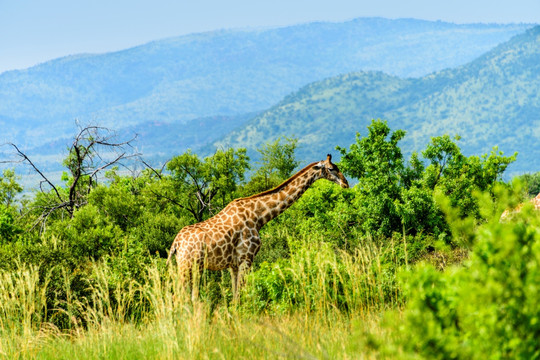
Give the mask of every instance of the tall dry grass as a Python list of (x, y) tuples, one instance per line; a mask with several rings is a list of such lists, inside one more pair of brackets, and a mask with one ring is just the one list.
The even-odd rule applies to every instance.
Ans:
[[(65, 297), (53, 301), (55, 307), (47, 308), (52, 299), (47, 299), (49, 280), (47, 275), (40, 279), (38, 267), (20, 263), (14, 271), (0, 271), (0, 357), (12, 359), (20, 358), (87, 359), (97, 358), (126, 359), (140, 358), (173, 359), (223, 358), (354, 358), (375, 357), (369, 350), (369, 332), (387, 336), (379, 324), (379, 318), (385, 307), (397, 304), (388, 275), (392, 270), (385, 265), (392, 254), (392, 248), (371, 244), (353, 254), (337, 252), (325, 247), (298, 251), (289, 261), (276, 266), (277, 277), (282, 276), (284, 291), (293, 296), (281, 299), (288, 311), (280, 312), (256, 310), (250, 302), (265, 300), (253, 298), (260, 295), (254, 289), (261, 285), (257, 272), (250, 274), (239, 304), (228, 303), (225, 296), (216, 304), (203, 296), (195, 301), (172, 267), (165, 269), (159, 260), (148, 266), (144, 281), (125, 280), (119, 281), (113, 270), (104, 262), (96, 262), (91, 265), (87, 290), (88, 296), (78, 298), (70, 287), (72, 274), (66, 271), (60, 271)], [(60, 330), (52, 324), (55, 316), (62, 316), (69, 319), (69, 326)], [(206, 283), (201, 282), (201, 293), (205, 292)], [(230, 290), (222, 289), (224, 295)]]
[(281, 313), (296, 312), (316, 313), (322, 316), (332, 310), (363, 314), (381, 311), (389, 307), (397, 307), (400, 303), (400, 294), (396, 282), (396, 271), (402, 265), (393, 242), (387, 243), (378, 243), (370, 241), (352, 253), (334, 249), (330, 246), (322, 242), (314, 246), (306, 246), (293, 253), (290, 259), (272, 264), (263, 264), (259, 270), (249, 275), (247, 285), (244, 289), (244, 306), (251, 312)]

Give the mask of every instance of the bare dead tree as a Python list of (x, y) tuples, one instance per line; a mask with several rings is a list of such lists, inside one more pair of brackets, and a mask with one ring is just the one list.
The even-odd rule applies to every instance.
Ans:
[(139, 156), (132, 146), (132, 142), (136, 139), (136, 135), (125, 141), (118, 140), (118, 134), (108, 128), (96, 126), (81, 127), (69, 149), (68, 156), (63, 162), (70, 172), (69, 187), (67, 193), (55, 185), (17, 145), (10, 143), (19, 159), (11, 162), (26, 163), (42, 178), (39, 185), (41, 192), (51, 191), (54, 195), (55, 200), (43, 207), (41, 213), (33, 227), (39, 224), (44, 225), (50, 215), (59, 210), (64, 210), (72, 217), (76, 209), (86, 204), (86, 198), (91, 189), (97, 185), (100, 172), (114, 165), (119, 166), (125, 166), (122, 161)]

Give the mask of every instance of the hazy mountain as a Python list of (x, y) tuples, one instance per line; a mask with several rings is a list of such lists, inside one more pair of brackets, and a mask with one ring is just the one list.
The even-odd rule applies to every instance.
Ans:
[[(281, 28), (221, 31), (196, 34), (163, 40), (118, 52), (96, 55), (77, 55), (54, 60), (25, 70), (0, 73), (0, 142), (11, 141), (28, 148), (59, 139), (75, 132), (74, 118), (118, 129), (143, 123), (179, 124), (198, 118), (244, 114), (268, 108), (293, 91), (308, 83), (352, 71), (379, 70), (400, 77), (419, 76), (465, 63), (529, 27), (525, 24), (498, 25), (494, 24), (461, 25), (407, 19), (391, 20), (376, 18), (364, 18), (342, 23), (313, 23)], [(181, 125), (177, 130), (182, 136)]]
[(284, 134), (289, 135), (294, 134), (300, 138), (299, 158), (313, 161), (322, 157), (337, 145), (347, 147), (354, 141), (356, 131), (365, 135), (371, 119), (380, 118), (388, 120), (390, 128), (407, 130), (407, 135), (402, 144), (407, 152), (423, 149), (431, 137), (447, 133), (451, 135), (458, 134), (462, 136), (461, 145), (466, 152), (480, 154), (488, 151), (496, 145), (507, 154), (519, 151), (518, 161), (510, 169), (515, 172), (540, 171), (540, 25), (500, 45), (473, 61), (463, 66), (434, 73), (423, 77), (406, 79), (378, 72), (353, 73), (313, 83), (288, 96), (277, 105), (253, 119), (246, 125), (214, 144), (218, 146), (246, 146), (253, 150), (263, 142)]

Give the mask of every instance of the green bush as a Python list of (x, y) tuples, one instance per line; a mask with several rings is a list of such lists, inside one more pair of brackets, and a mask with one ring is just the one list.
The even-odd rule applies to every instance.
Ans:
[(51, 236), (57, 236), (64, 246), (68, 247), (73, 256), (80, 259), (87, 258), (96, 260), (107, 254), (121, 251), (125, 246), (125, 237), (123, 232), (118, 225), (112, 224), (103, 216), (100, 209), (93, 205), (88, 205), (75, 212), (72, 219), (68, 219), (54, 223), (50, 230)]
[(0, 245), (5, 243), (10, 242), (17, 238), (18, 235), (22, 233), (22, 231), (16, 223), (15, 218), (15, 210), (0, 203)]
[[(331, 244), (337, 249), (342, 249), (355, 250), (358, 239), (354, 230), (356, 217), (356, 209), (351, 206), (355, 195), (353, 190), (344, 190), (327, 181), (320, 181), (312, 186), (299, 200), (291, 210), (291, 215), (286, 217), (289, 221), (283, 224), (290, 228), (294, 227), (298, 234), (301, 241), (318, 241), (322, 240), (326, 243)], [(294, 226), (290, 223), (294, 222)]]
[(378, 245), (372, 242), (352, 254), (342, 251), (335, 251), (330, 244), (320, 242), (318, 243), (307, 243), (291, 252), (290, 258), (279, 260), (273, 263), (263, 262), (257, 270), (249, 274), (243, 296), (243, 308), (249, 312), (290, 313), (295, 311), (324, 312), (332, 309), (355, 312), (381, 309), (388, 305), (399, 303), (400, 295), (394, 278), (400, 263), (400, 252), (392, 243)]
[(529, 197), (533, 197), (537, 196), (540, 192), (540, 172), (535, 172), (537, 173), (527, 173), (517, 177), (524, 183), (525, 190), (527, 194)]
[[(469, 227), (473, 244), (470, 258), (464, 265), (441, 272), (428, 265), (418, 266), (403, 276), (402, 282), (408, 301), (399, 324), (395, 326), (398, 342), (404, 351), (429, 359), (470, 358), (478, 359), (493, 358), (531, 359), (540, 357), (540, 252), (540, 218), (529, 205), (510, 222), (499, 222), (500, 212), (496, 212), (490, 221), (477, 228)], [(487, 208), (496, 208), (495, 204), (483, 204)]]

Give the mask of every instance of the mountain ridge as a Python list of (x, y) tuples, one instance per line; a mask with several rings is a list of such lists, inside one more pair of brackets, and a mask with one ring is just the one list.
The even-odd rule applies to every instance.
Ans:
[(429, 72), (436, 68), (451, 66), (475, 56), (504, 39), (527, 28), (530, 24), (491, 25), (483, 24), (462, 25), (407, 19), (362, 18), (344, 22), (323, 22), (276, 28), (252, 30), (222, 30), (160, 40), (115, 52), (102, 54), (79, 54), (53, 60), (27, 69), (0, 73), (0, 124), (2, 131), (0, 142), (11, 141), (24, 146), (33, 146), (70, 135), (76, 130), (74, 119), (116, 128), (121, 128), (145, 122), (175, 122), (184, 123), (193, 119), (211, 116), (235, 116), (268, 108), (293, 91), (310, 82), (343, 73), (379, 67), (401, 75)]
[(262, 143), (261, 139), (272, 140), (283, 134), (302, 133), (299, 137), (299, 156), (304, 159), (317, 158), (329, 151), (328, 144), (347, 146), (353, 142), (356, 132), (364, 133), (371, 119), (381, 118), (387, 120), (392, 129), (400, 128), (408, 132), (401, 144), (407, 153), (422, 150), (432, 136), (462, 134), (460, 144), (466, 153), (477, 154), (488, 152), (492, 146), (497, 146), (506, 153), (519, 152), (518, 161), (509, 169), (514, 172), (526, 172), (532, 167), (540, 172), (540, 149), (535, 145), (540, 139), (540, 25), (509, 40), (469, 63), (454, 69), (447, 69), (418, 78), (402, 78), (378, 72), (363, 72), (351, 73), (310, 84), (288, 96), (280, 103), (251, 120), (243, 128), (214, 143), (213, 146), (247, 146), (255, 154), (253, 150)]

